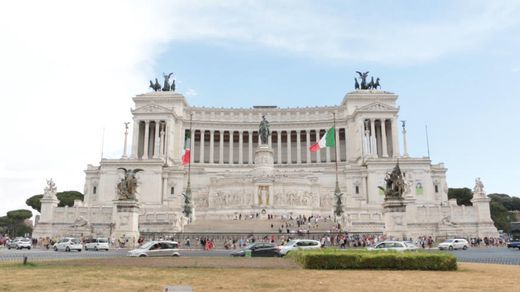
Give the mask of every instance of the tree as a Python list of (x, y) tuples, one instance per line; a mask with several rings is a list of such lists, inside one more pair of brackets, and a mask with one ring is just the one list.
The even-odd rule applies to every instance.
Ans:
[(85, 196), (81, 193), (77, 191), (65, 191), (63, 192), (58, 192), (56, 195), (59, 201), (58, 206), (58, 207), (62, 207), (67, 206), (71, 207), (75, 204), (74, 203), (75, 200), (79, 200), (83, 201), (84, 197)]
[(502, 204), (508, 211), (520, 210), (520, 198), (516, 197), (512, 197), (506, 194), (502, 194), (494, 193), (487, 196), (491, 198), (491, 199)]
[(26, 200), (26, 205), (30, 206), (30, 207), (39, 212), (41, 212), (41, 200), (43, 197), (42, 193), (38, 195), (35, 195)]
[(25, 225), (25, 220), (32, 217), (32, 213), (30, 210), (20, 209), (18, 210), (14, 210), (7, 212), (7, 216), (0, 217), (0, 230), (9, 234), (10, 237), (24, 236), (27, 233), (32, 233), (32, 226)]
[[(59, 201), (58, 206), (61, 207), (67, 206), (71, 207), (75, 204), (74, 203), (75, 200), (79, 200), (83, 201), (84, 197), (85, 196), (81, 193), (77, 191), (66, 191), (62, 192), (57, 192), (56, 196)], [(44, 196), (40, 194), (41, 195), (35, 195), (26, 200), (26, 204), (35, 210), (36, 210), (41, 213), (41, 200)]]
[(505, 206), (501, 204), (501, 202), (492, 199), (490, 203), (490, 207), (491, 217), (494, 223), (495, 227), (499, 230), (503, 230), (503, 232), (508, 233), (509, 233), (510, 229), (510, 224), (512, 220), (512, 216)]
[(458, 205), (472, 206), (471, 200), (473, 197), (473, 192), (468, 188), (449, 188), (448, 191), (448, 199), (456, 199)]

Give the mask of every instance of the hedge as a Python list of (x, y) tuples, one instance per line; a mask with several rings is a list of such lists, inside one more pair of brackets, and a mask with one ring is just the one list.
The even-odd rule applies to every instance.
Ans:
[(385, 251), (371, 251), (322, 249), (322, 250), (297, 251), (289, 253), (289, 257), (307, 269), (379, 269), (402, 270), (438, 270), (445, 271), (457, 269), (456, 257), (450, 254), (445, 253), (423, 252), (407, 252)]

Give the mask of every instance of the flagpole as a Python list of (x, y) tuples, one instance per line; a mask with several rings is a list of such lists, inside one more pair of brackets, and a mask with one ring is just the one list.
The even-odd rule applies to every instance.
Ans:
[[(338, 169), (337, 152), (337, 147), (336, 143), (339, 141), (336, 141), (336, 127), (335, 112), (333, 112), (333, 119), (334, 125), (333, 123), (334, 131), (334, 136), (335, 146), (334, 153), (335, 161), (336, 179), (336, 189), (339, 190), (338, 175)], [(339, 137), (339, 132), (338, 135)]]

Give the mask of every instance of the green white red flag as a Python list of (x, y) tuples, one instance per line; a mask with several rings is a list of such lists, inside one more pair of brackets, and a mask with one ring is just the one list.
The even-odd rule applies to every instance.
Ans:
[(190, 134), (189, 132), (186, 134), (184, 147), (182, 155), (182, 164), (185, 165), (190, 163)]
[(312, 152), (316, 152), (321, 149), (327, 147), (335, 147), (335, 128), (331, 127), (320, 140), (316, 143), (310, 146), (309, 150)]

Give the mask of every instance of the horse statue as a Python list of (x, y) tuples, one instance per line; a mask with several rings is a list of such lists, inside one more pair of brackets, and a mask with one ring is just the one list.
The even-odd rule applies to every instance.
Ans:
[(357, 78), (353, 78), (355, 79), (355, 90), (359, 90), (360, 86), (358, 82)]
[(259, 134), (261, 143), (259, 144), (268, 144), (268, 137), (271, 133), (270, 134), (269, 123), (266, 119), (264, 114), (262, 117), (262, 121), (260, 122), (259, 129)]
[(380, 79), (379, 77), (378, 77), (373, 85), (373, 88), (376, 89), (381, 88), (380, 81), (379, 83)]
[(169, 80), (173, 74), (174, 73), (169, 73), (168, 75), (164, 73), (163, 74), (164, 80), (164, 84), (162, 90), (163, 91), (169, 91), (171, 90), (171, 86)]
[(152, 82), (152, 80), (150, 80), (150, 84), (149, 87), (153, 89), (156, 92), (160, 90), (161, 89), (161, 85), (159, 83), (157, 78), (155, 78), (155, 83)]
[(374, 88), (374, 84), (375, 84), (373, 76), (371, 77), (371, 81), (368, 83), (367, 88), (368, 89), (372, 89)]

